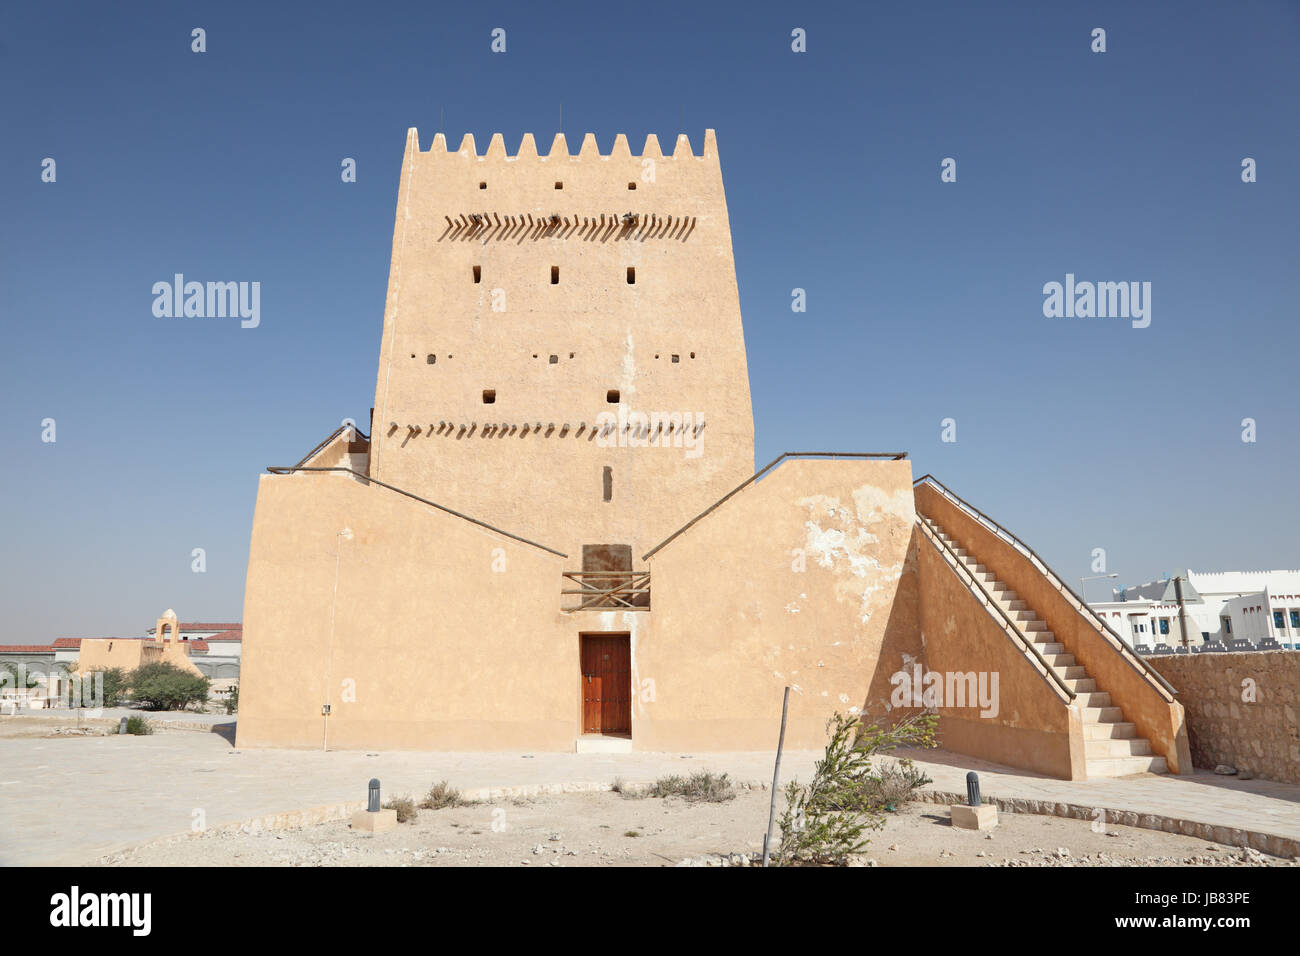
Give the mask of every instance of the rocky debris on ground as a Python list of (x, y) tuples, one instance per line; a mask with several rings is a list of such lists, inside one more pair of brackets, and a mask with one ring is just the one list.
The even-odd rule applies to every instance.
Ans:
[(730, 853), (726, 854), (708, 854), (698, 857), (686, 858), (675, 865), (679, 867), (711, 867), (750, 866), (757, 862), (761, 862), (761, 858), (756, 861), (750, 854), (742, 853)]
[(1300, 866), (1300, 858), (1289, 860), (1264, 854), (1253, 848), (1227, 848), (1210, 845), (1206, 852), (1185, 856), (1126, 857), (1116, 853), (1100, 852), (1073, 857), (1068, 848), (1059, 848), (1053, 853), (1037, 847), (1020, 851), (1020, 855), (1029, 859), (1005, 858), (1001, 861), (984, 864), (988, 866), (1019, 867), (1176, 866)]

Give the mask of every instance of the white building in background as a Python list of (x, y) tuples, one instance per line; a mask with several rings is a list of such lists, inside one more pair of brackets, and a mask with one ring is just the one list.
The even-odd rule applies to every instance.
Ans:
[(1207, 572), (1181, 571), (1163, 580), (1113, 591), (1113, 600), (1089, 604), (1130, 646), (1180, 645), (1184, 641), (1174, 577), (1181, 577), (1184, 605), (1188, 620), (1188, 643), (1196, 648), (1212, 641), (1224, 644), (1243, 639), (1257, 645), (1270, 638), (1285, 648), (1300, 649), (1300, 570)]

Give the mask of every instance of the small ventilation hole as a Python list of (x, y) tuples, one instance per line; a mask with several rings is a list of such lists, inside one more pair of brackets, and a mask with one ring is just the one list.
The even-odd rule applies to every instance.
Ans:
[(636, 280), (635, 267), (627, 267), (626, 274), (626, 278), (627, 284), (635, 284)]
[(620, 400), (620, 392), (616, 389), (607, 390), (606, 402), (612, 404), (617, 404)]
[(636, 190), (638, 185), (634, 182), (629, 182), (627, 186), (628, 190)]
[(484, 404), (494, 404), (496, 400), (496, 393), (494, 389), (484, 389), (482, 393), (482, 400)]
[(556, 181), (554, 188), (557, 190), (563, 190), (563, 182)]
[(480, 190), (484, 190), (488, 187), (487, 186), (486, 182), (480, 182), (479, 184), (479, 188)]
[(559, 266), (551, 266), (551, 284), (559, 284)]
[(680, 356), (677, 354), (673, 354), (671, 357), (671, 361), (675, 364), (680, 362)]
[(432, 353), (428, 354), (426, 359), (426, 363), (430, 365), (436, 364), (436, 355)]
[(473, 281), (477, 284), (481, 282), (481, 266), (475, 265), (473, 268)]

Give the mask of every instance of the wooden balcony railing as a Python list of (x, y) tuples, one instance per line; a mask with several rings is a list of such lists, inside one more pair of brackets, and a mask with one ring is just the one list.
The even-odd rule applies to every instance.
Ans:
[(566, 596), (571, 595), (577, 596), (578, 604), (562, 608), (566, 613), (581, 610), (602, 610), (615, 609), (648, 611), (650, 607), (650, 571), (569, 571), (561, 573), (566, 583), (577, 584), (577, 588), (564, 588), (561, 593)]

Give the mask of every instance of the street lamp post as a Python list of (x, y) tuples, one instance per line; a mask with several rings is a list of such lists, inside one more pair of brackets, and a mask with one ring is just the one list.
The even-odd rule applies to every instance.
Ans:
[(1103, 579), (1112, 579), (1118, 577), (1118, 573), (1111, 573), (1107, 574), (1100, 574), (1081, 577), (1081, 587), (1080, 596), (1085, 604), (1087, 603), (1086, 598), (1086, 583), (1088, 580)]

